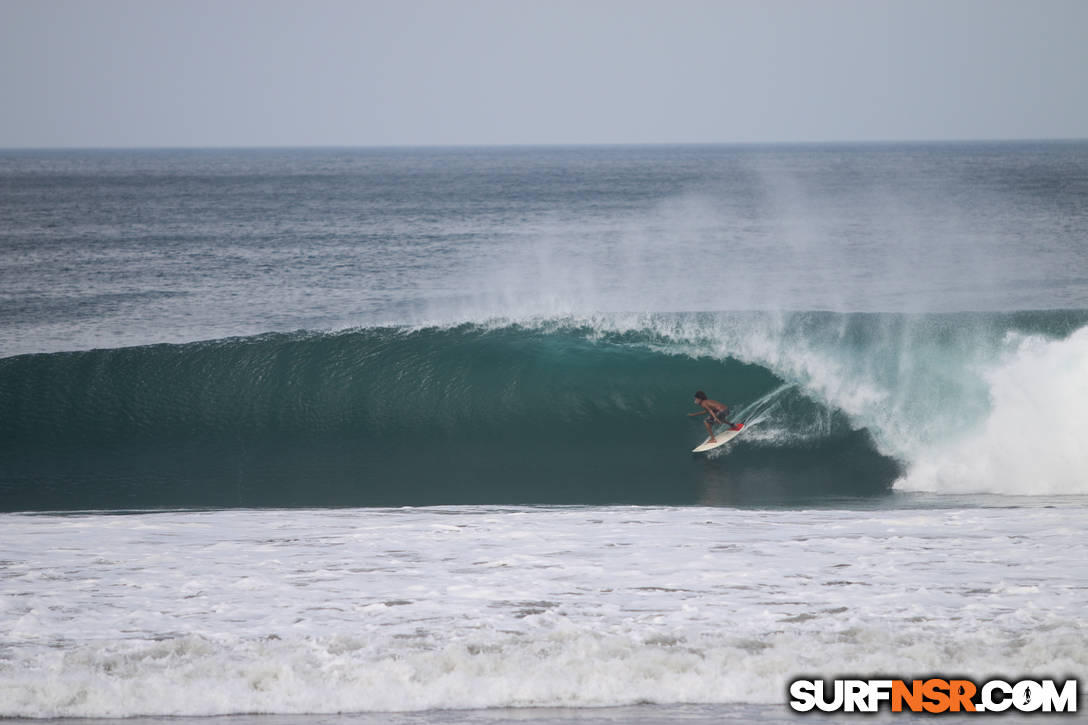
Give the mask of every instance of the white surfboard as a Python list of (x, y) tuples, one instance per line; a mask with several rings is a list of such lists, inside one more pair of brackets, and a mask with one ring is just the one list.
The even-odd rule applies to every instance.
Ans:
[(701, 444), (692, 450), (692, 452), (705, 452), (716, 448), (728, 442), (737, 436), (743, 430), (744, 425), (740, 423), (740, 428), (736, 429), (728, 428), (722, 432), (715, 435), (716, 440), (712, 443), (709, 437)]

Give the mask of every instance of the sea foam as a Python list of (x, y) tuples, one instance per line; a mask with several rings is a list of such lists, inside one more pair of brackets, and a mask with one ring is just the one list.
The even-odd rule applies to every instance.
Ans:
[(340, 712), (534, 706), (588, 707), (642, 703), (783, 703), (788, 680), (802, 675), (870, 672), (906, 676), (942, 672), (979, 678), (1037, 673), (1074, 676), (1088, 671), (1088, 643), (1081, 621), (1086, 602), (1084, 507), (1056, 508), (759, 511), (695, 507), (472, 508), (173, 512), (120, 515), (4, 515), (3, 595), (0, 599), (0, 716), (48, 717)]
[(984, 492), (1010, 494), (1088, 494), (1088, 445), (1084, 445), (1088, 423), (1088, 328), (1082, 328), (1065, 340), (1049, 340), (1034, 336), (1009, 335), (1009, 344), (1013, 351), (1007, 359), (982, 375), (988, 384), (992, 407), (984, 423), (967, 436), (948, 445), (935, 445), (911, 464), (908, 474), (895, 485), (905, 490), (948, 492)]

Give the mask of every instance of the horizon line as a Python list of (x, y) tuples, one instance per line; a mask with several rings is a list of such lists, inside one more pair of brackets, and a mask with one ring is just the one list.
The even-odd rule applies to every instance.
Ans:
[(1088, 137), (1059, 137), (1031, 138), (994, 137), (986, 138), (875, 139), (863, 140), (761, 141), (737, 141), (571, 142), (515, 143), (488, 143), (351, 144), (214, 145), (110, 146), (0, 146), (0, 153), (28, 152), (154, 151), (335, 150), (410, 150), (475, 149), (618, 148), (647, 147), (746, 147), (859, 146), (974, 144), (1071, 143), (1088, 142)]

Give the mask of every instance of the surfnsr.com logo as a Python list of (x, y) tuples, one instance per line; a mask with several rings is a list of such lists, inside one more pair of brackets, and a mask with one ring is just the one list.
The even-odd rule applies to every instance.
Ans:
[(964, 679), (947, 679), (934, 677), (925, 680), (881, 679), (838, 679), (830, 681), (809, 679), (796, 679), (789, 684), (790, 707), (796, 711), (851, 712), (868, 713), (877, 712), (885, 703), (892, 712), (932, 713), (961, 712), (976, 713), (1013, 711), (1048, 713), (1077, 713), (1078, 683), (1074, 678), (1059, 684), (1054, 680), (1022, 680), (1015, 682), (994, 679), (980, 684)]

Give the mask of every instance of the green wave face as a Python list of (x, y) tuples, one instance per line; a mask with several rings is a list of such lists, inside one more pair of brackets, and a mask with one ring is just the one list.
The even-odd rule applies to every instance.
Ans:
[[(281, 334), (198, 343), (22, 356), (0, 360), (0, 498), (4, 510), (107, 509), (175, 507), (384, 506), (448, 504), (632, 504), (813, 505), (841, 499), (887, 495), (928, 435), (947, 435), (939, 426), (965, 426), (986, 418), (987, 389), (975, 371), (981, 362), (998, 360), (1010, 333), (1061, 337), (1085, 324), (1088, 313), (930, 317), (806, 313), (786, 315), (679, 315), (623, 320), (557, 320), (423, 329), (375, 328), (331, 334)], [(696, 388), (734, 407), (733, 415), (750, 423), (744, 435), (708, 457), (689, 452), (705, 436), (700, 418), (687, 418)], [(928, 427), (911, 424), (925, 414)]]

